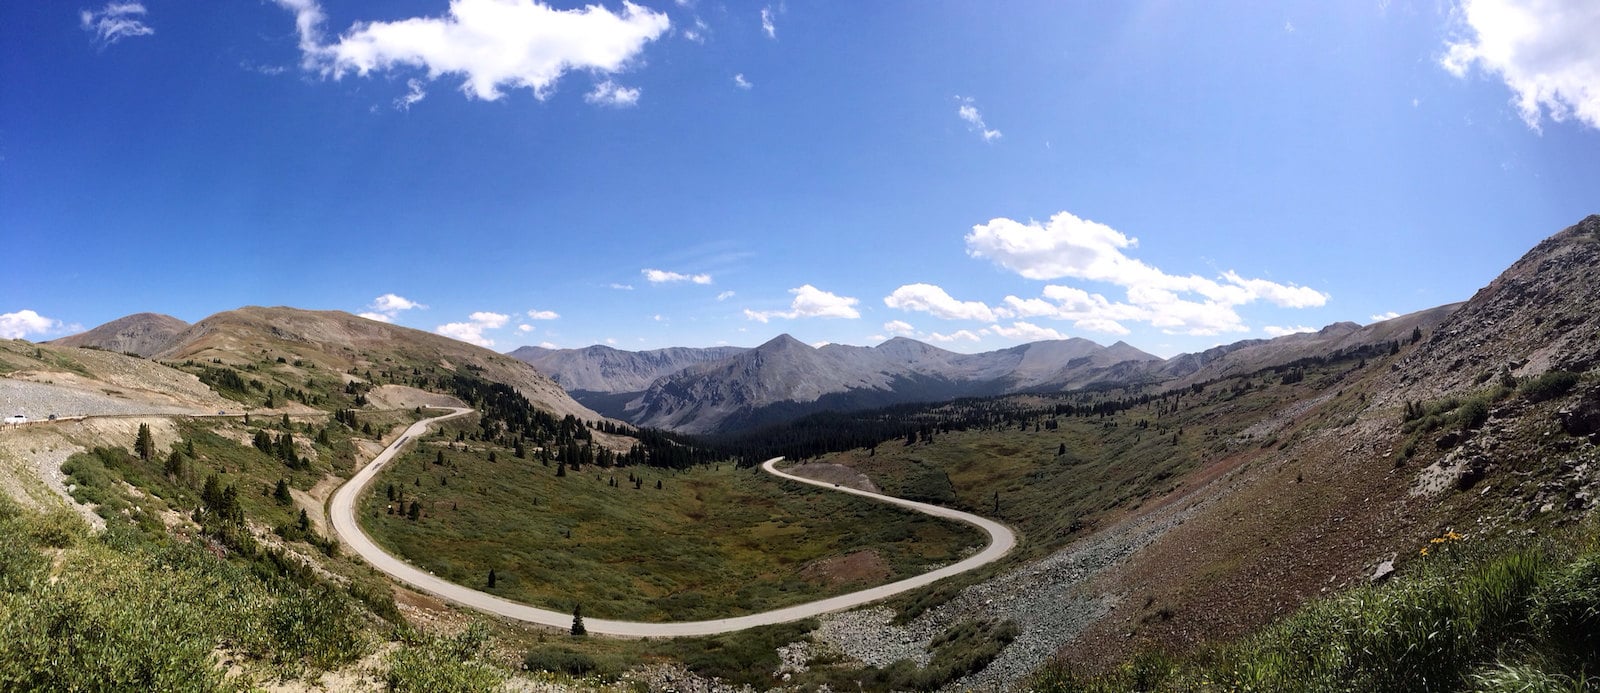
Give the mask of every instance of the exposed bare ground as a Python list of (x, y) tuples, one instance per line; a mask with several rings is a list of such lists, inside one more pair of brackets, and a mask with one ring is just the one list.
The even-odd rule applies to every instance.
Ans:
[(878, 489), (868, 476), (849, 466), (835, 463), (806, 462), (789, 469), (790, 473), (815, 480), (878, 494)]

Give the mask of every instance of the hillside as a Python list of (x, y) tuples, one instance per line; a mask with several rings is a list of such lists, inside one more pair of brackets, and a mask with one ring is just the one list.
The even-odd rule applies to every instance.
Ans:
[(747, 350), (739, 347), (671, 348), (632, 352), (601, 345), (595, 345), (579, 349), (548, 349), (527, 345), (507, 354), (531, 365), (570, 392), (579, 391), (604, 394), (633, 393), (645, 390), (657, 379), (696, 364), (728, 358)]
[(139, 313), (114, 320), (82, 333), (53, 340), (52, 344), (71, 347), (89, 347), (149, 357), (166, 350), (175, 344), (178, 335), (190, 327), (188, 323), (167, 315), (152, 313)]
[[(603, 417), (573, 400), (558, 385), (528, 365), (504, 355), (429, 332), (369, 320), (338, 311), (313, 311), (283, 307), (247, 307), (212, 315), (170, 336), (164, 347), (148, 355), (162, 362), (216, 363), (273, 375), (282, 386), (298, 388), (319, 369), (322, 376), (350, 380), (367, 380), (355, 373), (431, 367), (450, 371), (466, 367), (487, 379), (514, 387), (538, 407), (559, 416), (572, 415), (584, 420), (597, 420)], [(132, 316), (57, 342), (114, 350), (124, 329), (111, 327), (126, 322), (145, 323)]]

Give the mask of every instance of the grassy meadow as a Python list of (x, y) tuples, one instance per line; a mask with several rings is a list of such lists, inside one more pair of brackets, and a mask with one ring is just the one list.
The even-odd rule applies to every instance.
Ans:
[[(674, 471), (642, 467), (606, 468), (590, 465), (558, 475), (560, 461), (543, 461), (532, 447), (524, 460), (507, 450), (454, 439), (455, 422), (441, 433), (416, 442), (376, 480), (358, 509), (365, 530), (389, 550), (438, 575), (505, 597), (556, 610), (570, 610), (581, 602), (585, 616), (658, 621), (706, 619), (757, 612), (891, 581), (955, 560), (984, 540), (978, 530), (824, 489), (779, 480), (756, 469), (740, 469), (731, 464)], [(417, 519), (409, 518), (412, 503), (419, 505)], [(489, 570), (495, 570), (495, 585), (488, 585)]]

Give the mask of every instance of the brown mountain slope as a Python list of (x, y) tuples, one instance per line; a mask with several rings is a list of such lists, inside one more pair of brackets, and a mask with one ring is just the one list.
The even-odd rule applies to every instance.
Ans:
[(48, 343), (60, 346), (73, 347), (90, 347), (148, 357), (171, 347), (177, 335), (189, 328), (189, 324), (175, 317), (153, 313), (138, 313), (109, 322), (85, 332), (58, 339)]
[(247, 307), (206, 317), (175, 336), (171, 345), (154, 356), (165, 361), (221, 359), (225, 364), (258, 360), (262, 355), (302, 361), (339, 372), (425, 364), (451, 369), (465, 367), (479, 371), (485, 378), (514, 387), (537, 406), (560, 416), (570, 414), (587, 421), (603, 418), (570, 398), (559, 386), (527, 364), (494, 351), (424, 331), (373, 321), (339, 311), (314, 311), (283, 307)]

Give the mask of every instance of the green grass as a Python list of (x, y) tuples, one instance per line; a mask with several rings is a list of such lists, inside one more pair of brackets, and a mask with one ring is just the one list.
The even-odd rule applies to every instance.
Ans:
[(1313, 601), (1288, 617), (1240, 641), (1180, 657), (1147, 652), (1106, 673), (1083, 673), (1062, 665), (1051, 666), (1034, 678), (1033, 689), (1044, 691), (1183, 691), (1187, 690), (1320, 691), (1591, 690), (1600, 683), (1600, 548), (1593, 527), (1556, 541), (1477, 547), (1448, 535), (1429, 545), (1430, 554), (1412, 562), (1403, 575), (1381, 586), (1362, 586), (1331, 598)]
[[(444, 578), (513, 599), (566, 612), (581, 602), (586, 616), (659, 621), (702, 619), (763, 611), (925, 572), (927, 565), (957, 560), (964, 548), (982, 544), (978, 530), (832, 491), (779, 480), (760, 471), (727, 465), (676, 472), (638, 467), (608, 469), (590, 465), (557, 478), (558, 463), (515, 458), (509, 450), (475, 444), (468, 452), (447, 433), (416, 444), (377, 479), (359, 507), (362, 525), (383, 546)], [(811, 562), (869, 549), (878, 552), (893, 573), (889, 578), (840, 583), (801, 574)], [(421, 517), (412, 521), (403, 513), (419, 502)], [(489, 569), (496, 571), (496, 587), (486, 587)], [(630, 473), (643, 479), (638, 488), (628, 480)], [(401, 500), (389, 501), (390, 486)], [(436, 464), (441, 451), (447, 463)]]

